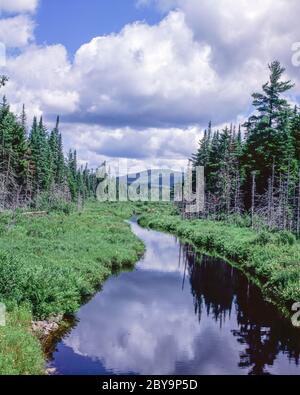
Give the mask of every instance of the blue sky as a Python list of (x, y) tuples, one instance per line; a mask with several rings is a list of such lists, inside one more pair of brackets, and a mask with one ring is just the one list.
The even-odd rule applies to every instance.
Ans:
[(118, 32), (127, 24), (140, 20), (152, 25), (158, 23), (162, 18), (162, 13), (158, 11), (155, 7), (145, 7), (137, 6), (135, 0), (45, 0), (40, 3), (38, 8), (36, 17), (37, 25), (35, 32), (37, 43), (50, 45), (60, 43), (66, 46), (71, 55), (83, 44), (90, 41), (94, 37)]
[(268, 78), (268, 64), (278, 58), (286, 68), (286, 78), (292, 79), (296, 85), (289, 98), (294, 104), (299, 103), (300, 83), (300, 69), (292, 61), (292, 48), (300, 39), (300, 0), (278, 0), (179, 0), (0, 0), (0, 43), (7, 48), (7, 64), (1, 67), (0, 71), (11, 78), (4, 91), (14, 111), (19, 112), (25, 102), (30, 123), (33, 115), (42, 116), (51, 128), (58, 113), (61, 117), (61, 127), (66, 149), (76, 148), (82, 162), (87, 162), (93, 167), (107, 159), (127, 158), (134, 164), (169, 168), (186, 161), (195, 150), (207, 124), (211, 120), (215, 128), (221, 128), (230, 123), (243, 123), (252, 111), (251, 96)]

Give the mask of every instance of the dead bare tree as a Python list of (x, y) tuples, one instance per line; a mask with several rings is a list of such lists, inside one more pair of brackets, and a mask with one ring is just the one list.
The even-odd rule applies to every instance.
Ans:
[(256, 185), (256, 172), (252, 172), (252, 185), (251, 202), (251, 224), (252, 228), (254, 228), (254, 224), (255, 208), (255, 203)]

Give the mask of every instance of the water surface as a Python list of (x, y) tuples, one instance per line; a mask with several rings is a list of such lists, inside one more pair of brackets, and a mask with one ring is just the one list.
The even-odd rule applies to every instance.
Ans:
[(143, 240), (146, 246), (146, 253), (132, 272), (127, 272), (111, 277), (104, 285), (102, 290), (85, 305), (81, 308), (76, 317), (77, 323), (65, 337), (58, 342), (49, 365), (56, 368), (58, 374), (81, 374), (96, 375), (119, 374), (188, 374), (192, 375), (215, 374), (300, 374), (300, 331), (293, 328), (290, 322), (281, 318), (272, 305), (265, 302), (259, 290), (247, 280), (245, 276), (222, 260), (198, 254), (190, 246), (180, 244), (176, 238), (170, 235), (144, 229), (132, 221), (131, 226), (134, 233)]

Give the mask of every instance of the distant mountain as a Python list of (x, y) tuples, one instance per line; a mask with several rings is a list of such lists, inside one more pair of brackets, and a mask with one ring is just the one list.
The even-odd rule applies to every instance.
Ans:
[(152, 170), (148, 170), (144, 171), (134, 174), (130, 174), (123, 176), (119, 177), (119, 181), (123, 183), (127, 181), (127, 185), (130, 186), (133, 182), (138, 181), (141, 186), (147, 184), (149, 188), (173, 188), (176, 181), (180, 180), (183, 175), (183, 173), (176, 171), (165, 169), (154, 169)]
[(165, 169), (155, 169), (149, 170), (144, 171), (134, 174), (128, 174), (127, 176), (123, 176), (119, 177), (119, 182), (128, 186), (132, 185), (137, 180), (142, 187), (148, 185), (148, 189), (159, 189), (160, 191), (164, 190), (168, 190), (172, 191), (174, 188), (175, 182), (178, 183), (178, 181), (182, 179), (183, 173), (177, 171)]

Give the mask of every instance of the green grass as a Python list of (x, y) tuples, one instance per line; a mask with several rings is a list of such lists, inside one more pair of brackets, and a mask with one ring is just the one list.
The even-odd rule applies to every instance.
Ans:
[(23, 375), (44, 374), (44, 359), (40, 344), (37, 338), (31, 333), (31, 326), (32, 316), (28, 308), (29, 307), (17, 307), (11, 312), (7, 314), (7, 322), (5, 327), (0, 328), (0, 373), (3, 375)]
[(0, 214), (0, 302), (5, 303), (8, 310), (6, 327), (0, 327), (0, 374), (41, 374), (44, 370), (44, 361), (40, 343), (31, 331), (31, 319), (43, 319), (55, 315), (76, 312), (85, 298), (95, 293), (104, 280), (115, 271), (134, 267), (135, 263), (144, 251), (144, 246), (132, 233), (129, 226), (124, 220), (129, 218), (133, 213), (144, 213), (139, 221), (142, 225), (173, 233), (204, 250), (213, 252), (237, 264), (244, 271), (251, 274), (259, 283), (265, 293), (282, 305), (290, 307), (291, 302), (300, 301), (300, 246), (293, 236), (286, 232), (273, 234), (266, 232), (258, 234), (248, 228), (202, 220), (184, 221), (178, 216), (173, 206), (168, 204), (111, 203), (105, 204), (89, 203), (82, 213), (72, 212), (68, 215), (52, 212), (44, 217), (27, 217), (20, 214)]
[[(21, 214), (13, 216), (7, 214), (0, 216), (0, 302), (5, 303), (8, 309), (8, 326), (0, 329), (0, 373), (24, 374), (40, 373), (40, 347), (36, 346), (37, 342), (30, 331), (29, 318), (22, 319), (33, 314), (34, 319), (44, 319), (54, 315), (76, 312), (85, 298), (93, 294), (111, 273), (125, 267), (132, 267), (144, 250), (143, 244), (132, 233), (129, 226), (124, 220), (130, 217), (135, 211), (135, 205), (127, 204), (106, 204), (90, 203), (82, 213), (74, 212), (69, 215), (51, 213), (49, 216), (27, 218)], [(23, 315), (18, 314), (21, 305), (22, 309)], [(36, 357), (37, 363), (33, 364), (32, 360)]]
[(181, 219), (172, 206), (164, 206), (149, 209), (140, 219), (140, 225), (172, 233), (193, 244), (197, 247), (205, 251), (214, 253), (234, 263), (246, 273), (250, 275), (262, 289), (264, 294), (280, 307), (287, 314), (291, 314), (291, 303), (300, 301), (300, 243), (296, 241), (295, 237), (287, 232), (272, 233), (264, 232), (258, 234), (251, 229), (221, 222), (215, 222), (203, 220), (186, 221)]

